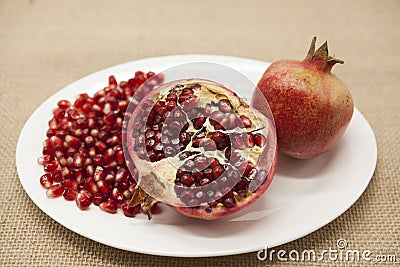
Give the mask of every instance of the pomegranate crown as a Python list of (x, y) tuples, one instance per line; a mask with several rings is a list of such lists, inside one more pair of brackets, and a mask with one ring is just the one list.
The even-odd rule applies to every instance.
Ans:
[(328, 45), (326, 40), (315, 52), (315, 46), (317, 37), (315, 36), (314, 36), (311, 43), (309, 50), (304, 60), (304, 61), (311, 62), (318, 70), (329, 73), (334, 65), (337, 63), (343, 64), (344, 62), (343, 60), (330, 56), (328, 52)]

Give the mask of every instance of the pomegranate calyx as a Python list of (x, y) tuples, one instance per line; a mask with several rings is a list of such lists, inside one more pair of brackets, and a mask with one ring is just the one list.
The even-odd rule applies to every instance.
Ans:
[(336, 59), (335, 57), (329, 55), (327, 41), (326, 41), (315, 51), (316, 36), (314, 36), (311, 43), (310, 47), (305, 59), (303, 60), (306, 62), (310, 62), (310, 66), (311, 65), (315, 67), (320, 71), (327, 73), (330, 73), (331, 70), (334, 65), (338, 63), (342, 64), (345, 62), (344, 61), (340, 59)]
[(130, 201), (128, 204), (128, 208), (130, 208), (137, 205), (140, 205), (143, 212), (144, 213), (148, 216), (148, 220), (151, 220), (152, 216), (151, 209), (155, 203), (159, 202), (159, 201), (147, 194), (142, 188), (137, 185), (132, 196)]

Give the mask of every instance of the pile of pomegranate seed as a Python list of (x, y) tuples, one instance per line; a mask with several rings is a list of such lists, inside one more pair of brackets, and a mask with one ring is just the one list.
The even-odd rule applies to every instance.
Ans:
[(124, 156), (122, 144), (122, 135), (124, 115), (131, 100), (135, 98), (138, 103), (148, 91), (142, 89), (139, 94), (135, 94), (140, 86), (151, 77), (154, 86), (162, 82), (162, 76), (157, 76), (152, 72), (145, 73), (137, 70), (134, 77), (127, 81), (122, 81), (118, 84), (114, 76), (110, 76), (108, 86), (97, 92), (91, 97), (85, 93), (79, 94), (73, 104), (66, 100), (60, 100), (53, 112), (53, 116), (49, 122), (49, 128), (46, 134), (47, 138), (43, 143), (43, 155), (38, 159), (38, 163), (43, 166), (45, 173), (40, 178), (40, 184), (47, 189), (47, 196), (51, 198), (63, 196), (67, 201), (75, 201), (78, 207), (83, 210), (87, 210), (92, 203), (105, 212), (114, 213), (120, 208), (126, 217), (134, 217), (141, 209), (139, 204), (130, 208), (128, 204), (136, 187), (136, 183), (138, 172), (134, 167), (129, 172)]

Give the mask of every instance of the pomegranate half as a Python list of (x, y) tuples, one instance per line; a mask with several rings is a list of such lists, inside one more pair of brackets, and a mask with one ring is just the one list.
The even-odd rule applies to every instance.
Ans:
[(245, 100), (239, 97), (231, 90), (220, 84), (208, 80), (198, 79), (187, 79), (174, 81), (160, 86), (146, 95), (140, 103), (134, 103), (133, 112), (126, 115), (126, 126), (124, 152), (129, 166), (136, 166), (139, 173), (137, 182), (138, 187), (132, 198), (132, 205), (142, 204), (142, 210), (150, 212), (151, 205), (159, 201), (166, 203), (179, 212), (187, 216), (210, 220), (234, 213), (248, 206), (264, 193), (272, 181), (276, 167), (277, 155), (277, 144), (275, 128), (272, 113), (267, 117), (247, 104)]

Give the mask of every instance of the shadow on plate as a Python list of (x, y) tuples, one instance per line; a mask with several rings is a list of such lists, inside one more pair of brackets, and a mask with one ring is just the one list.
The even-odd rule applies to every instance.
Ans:
[(248, 207), (234, 214), (226, 216), (226, 217), (210, 221), (192, 218), (187, 217), (177, 212), (166, 206), (162, 206), (163, 212), (163, 216), (154, 216), (151, 223), (166, 225), (179, 228), (179, 231), (185, 231), (190, 232), (196, 235), (212, 238), (216, 238), (233, 235), (251, 228), (253, 224), (257, 224), (264, 220), (268, 219), (268, 216), (278, 211), (281, 207), (268, 202), (266, 198), (263, 196)]
[(316, 176), (321, 173), (325, 172), (325, 170), (330, 164), (335, 156), (335, 150), (329, 152), (317, 157), (309, 159), (298, 159), (287, 156), (279, 153), (276, 174), (287, 177), (303, 179), (312, 178)]

